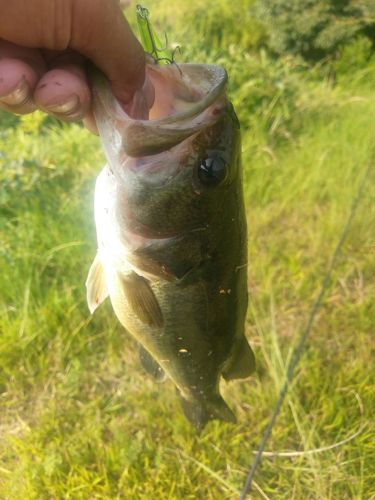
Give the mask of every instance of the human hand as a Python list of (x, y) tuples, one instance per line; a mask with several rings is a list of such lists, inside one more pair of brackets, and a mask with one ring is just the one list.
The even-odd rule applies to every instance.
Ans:
[(76, 121), (84, 119), (89, 128), (94, 129), (91, 108), (91, 92), (85, 69), (87, 60), (92, 61), (109, 79), (113, 93), (119, 101), (125, 104), (130, 101), (135, 91), (143, 86), (145, 75), (145, 57), (142, 47), (133, 34), (123, 15), (117, 0), (0, 0), (0, 108), (11, 112), (23, 114), (31, 112), (38, 108), (65, 121)]

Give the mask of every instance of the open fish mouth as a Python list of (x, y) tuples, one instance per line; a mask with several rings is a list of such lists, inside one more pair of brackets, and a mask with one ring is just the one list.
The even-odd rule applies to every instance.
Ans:
[[(129, 114), (125, 111), (123, 106), (114, 98), (107, 81), (102, 75), (96, 74), (94, 78), (94, 107), (98, 130), (105, 148), (111, 145), (110, 155), (114, 155), (120, 150), (130, 157), (141, 157), (156, 154), (167, 150), (196, 133), (210, 126), (217, 121), (226, 101), (225, 94), (227, 79), (227, 73), (223, 68), (211, 65), (187, 64), (182, 64), (178, 66), (172, 65), (168, 67), (147, 66), (147, 75), (155, 90), (155, 99), (154, 104), (150, 110), (146, 109), (145, 99), (140, 91), (134, 96), (132, 104), (128, 106)], [(112, 125), (108, 127), (108, 119)]]

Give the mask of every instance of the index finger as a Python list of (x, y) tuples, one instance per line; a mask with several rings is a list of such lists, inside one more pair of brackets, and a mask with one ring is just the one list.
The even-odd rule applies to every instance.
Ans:
[[(71, 48), (83, 54), (96, 64), (104, 73), (110, 81), (115, 96), (121, 101), (125, 103), (130, 101), (136, 90), (141, 88), (145, 79), (145, 55), (141, 45), (130, 28), (123, 14), (117, 1), (111, 2), (104, 0), (80, 0), (75, 2), (72, 17), (72, 29)], [(88, 16), (88, 9), (95, 12)]]

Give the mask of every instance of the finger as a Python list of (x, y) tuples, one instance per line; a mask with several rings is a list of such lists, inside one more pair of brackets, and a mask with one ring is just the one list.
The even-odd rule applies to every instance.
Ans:
[[(65, 69), (70, 66), (76, 74), (78, 76), (84, 79), (85, 91), (85, 97), (90, 93), (90, 101), (91, 101), (91, 87), (90, 87), (85, 69), (86, 63), (85, 59), (81, 55), (76, 52), (73, 52), (69, 50), (62, 52), (50, 50), (41, 50), (43, 56), (47, 62), (48, 66), (57, 69)], [(81, 97), (84, 109), (82, 118), (85, 126), (88, 130), (97, 135), (99, 134), (96, 126), (96, 122), (90, 104), (92, 103), (88, 102), (88, 109), (86, 112), (86, 106), (84, 101), (84, 97)], [(59, 118), (67, 120), (66, 118), (56, 115)]]
[(131, 30), (123, 15), (118, 2), (108, 2), (108, 0), (76, 0), (73, 5), (72, 21), (70, 46), (90, 59), (105, 73), (111, 83), (112, 89), (117, 98), (124, 103), (129, 102), (136, 91), (142, 87), (145, 77), (145, 57), (143, 49)]
[(53, 64), (54, 67), (45, 73), (38, 83), (34, 92), (33, 99), (38, 108), (65, 121), (78, 121), (85, 117), (89, 111), (91, 103), (91, 95), (83, 64), (75, 63), (70, 63), (68, 58), (63, 61), (59, 60)]
[(42, 56), (37, 49), (31, 49), (20, 47), (0, 39), (0, 108), (9, 111), (21, 114), (28, 113), (34, 110), (35, 106), (32, 100), (32, 94), (40, 76), (43, 72), (45, 68)]
[(0, 0), (0, 36), (6, 39), (23, 46), (63, 50), (70, 48), (88, 57), (104, 72), (111, 82), (114, 93), (119, 100), (125, 103), (130, 101), (136, 90), (142, 87), (145, 76), (145, 57), (142, 47), (133, 34), (121, 11), (118, 0), (77, 0), (73, 1), (49, 0), (18, 1)]

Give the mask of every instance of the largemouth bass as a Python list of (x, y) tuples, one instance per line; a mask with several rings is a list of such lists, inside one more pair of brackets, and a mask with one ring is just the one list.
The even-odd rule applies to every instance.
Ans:
[(126, 330), (136, 338), (141, 347), (140, 359), (145, 369), (158, 381), (168, 376), (177, 387), (185, 416), (200, 430), (211, 418), (234, 422), (236, 418), (219, 393), (220, 376), (227, 380), (248, 377), (254, 369), (254, 357), (243, 332), (247, 305), (247, 235), (242, 186), (239, 123), (232, 106), (226, 96), (227, 73), (219, 66), (184, 64), (163, 66), (148, 65), (147, 74), (155, 89), (155, 102), (149, 112), (140, 93), (128, 115), (113, 97), (105, 80), (97, 81), (94, 87), (94, 109), (98, 128), (108, 163), (97, 179), (95, 194), (95, 216), (98, 244), (98, 252), (90, 269), (86, 285), (88, 302), (91, 313), (109, 295), (115, 314)]

